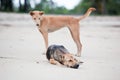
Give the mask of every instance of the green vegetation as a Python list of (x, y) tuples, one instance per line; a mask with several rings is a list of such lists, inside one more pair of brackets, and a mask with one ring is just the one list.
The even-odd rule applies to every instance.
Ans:
[(75, 8), (71, 10), (66, 9), (64, 6), (58, 7), (56, 3), (55, 4), (54, 0), (41, 0), (40, 3), (36, 3), (34, 2), (35, 7), (33, 8), (31, 7), (30, 0), (24, 0), (24, 4), (21, 3), (21, 0), (17, 0), (19, 1), (18, 7), (14, 6), (16, 5), (14, 2), (14, 0), (0, 0), (0, 11), (11, 12), (20, 12), (24, 13), (25, 12), (29, 12), (31, 10), (41, 10), (45, 12), (47, 14), (79, 14), (83, 13), (82, 14), (90, 7), (94, 7), (98, 10), (96, 10), (96, 14), (101, 15), (120, 15), (120, 0), (83, 0), (80, 2), (79, 3), (76, 7), (75, 5)]
[(75, 12), (78, 14), (85, 11), (86, 10), (90, 7), (95, 7), (97, 9), (96, 14), (103, 15), (120, 15), (120, 0), (82, 0), (82, 2), (77, 5), (73, 10), (70, 11)]

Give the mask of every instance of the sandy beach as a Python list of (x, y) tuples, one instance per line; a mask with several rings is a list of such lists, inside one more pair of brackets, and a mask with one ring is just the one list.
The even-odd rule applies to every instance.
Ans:
[[(82, 52), (82, 56), (77, 58), (84, 62), (82, 65), (80, 65), (79, 69), (74, 69), (68, 68), (64, 66), (58, 66), (50, 64), (43, 53), (44, 51), (45, 53), (45, 47), (43, 38), (41, 34), (38, 30), (31, 18), (32, 17), (28, 14), (5, 13), (0, 13), (0, 80), (120, 80), (120, 16), (91, 16), (85, 19), (80, 22), (80, 37), (83, 47)], [(67, 28), (63, 28), (59, 30), (52, 33), (49, 33), (49, 45), (55, 44), (64, 45), (72, 54), (76, 54), (76, 46), (72, 38), (68, 29)]]

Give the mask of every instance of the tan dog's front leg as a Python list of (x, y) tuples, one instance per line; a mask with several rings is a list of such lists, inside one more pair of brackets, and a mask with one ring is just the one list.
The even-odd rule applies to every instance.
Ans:
[(47, 51), (48, 45), (48, 33), (46, 31), (44, 34), (43, 32), (43, 37), (45, 42), (46, 48)]
[[(41, 33), (44, 39), (46, 49), (47, 51), (48, 45), (48, 32), (44, 30), (39, 30)], [(45, 51), (45, 53), (46, 53), (46, 52)]]

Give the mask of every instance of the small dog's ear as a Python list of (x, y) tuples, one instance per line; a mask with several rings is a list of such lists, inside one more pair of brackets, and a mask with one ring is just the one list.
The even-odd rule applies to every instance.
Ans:
[(63, 61), (65, 58), (65, 56), (64, 55), (61, 56), (62, 58)]
[(29, 13), (31, 16), (34, 15), (33, 11), (30, 11)]
[(39, 14), (42, 15), (45, 13), (42, 11), (40, 11)]
[(60, 57), (63, 61), (65, 56), (64, 55), (60, 55)]

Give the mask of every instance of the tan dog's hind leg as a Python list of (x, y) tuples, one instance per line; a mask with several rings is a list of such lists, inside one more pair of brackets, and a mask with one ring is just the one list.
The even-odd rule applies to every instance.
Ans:
[(79, 57), (81, 56), (82, 45), (80, 41), (79, 34), (79, 24), (77, 23), (73, 25), (70, 25), (69, 27), (72, 37), (76, 44), (77, 48), (77, 52), (76, 56), (80, 56)]

